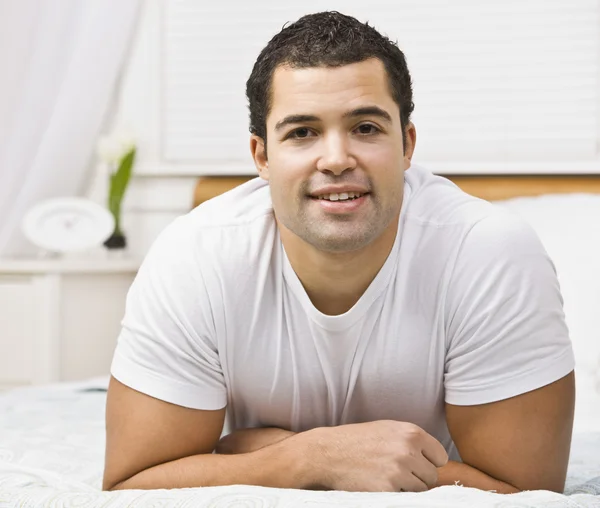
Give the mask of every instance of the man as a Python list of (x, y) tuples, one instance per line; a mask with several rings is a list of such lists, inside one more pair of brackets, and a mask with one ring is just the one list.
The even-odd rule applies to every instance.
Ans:
[[(420, 491), (453, 483), (506, 493), (527, 489), (563, 490), (570, 447), (574, 399), (574, 362), (553, 265), (531, 229), (504, 210), (465, 194), (447, 180), (411, 164), (416, 139), (410, 78), (402, 51), (371, 27), (334, 11), (305, 16), (276, 35), (260, 54), (247, 84), (251, 121), (251, 152), (260, 176), (181, 217), (163, 232), (150, 251), (129, 293), (123, 327), (115, 354), (108, 397), (105, 489), (189, 487), (236, 484), (365, 491)], [(233, 432), (220, 440), (226, 413)]]

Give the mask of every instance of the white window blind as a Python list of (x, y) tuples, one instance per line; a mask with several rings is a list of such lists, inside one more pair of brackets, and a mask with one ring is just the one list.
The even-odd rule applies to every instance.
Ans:
[(265, 0), (205, 3), (194, 0), (166, 0), (163, 21), (161, 138), (163, 160), (172, 163), (214, 165), (216, 172), (231, 172), (231, 167), (248, 168), (249, 173), (254, 171), (248, 151), (248, 113), (244, 86), (260, 50), (283, 25), (313, 11), (338, 10), (368, 22), (397, 42), (406, 55), (413, 82), (415, 109), (413, 116), (418, 136), (415, 160), (422, 162), (462, 163), (467, 162), (502, 163), (600, 161), (599, 149), (600, 59), (600, 0), (511, 0), (497, 1), (463, 0), (345, 1), (308, 0), (295, 5)]

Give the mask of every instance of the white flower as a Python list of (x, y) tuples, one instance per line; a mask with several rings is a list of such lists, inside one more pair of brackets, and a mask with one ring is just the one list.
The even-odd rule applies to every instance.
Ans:
[(113, 132), (114, 137), (119, 145), (120, 145), (123, 156), (131, 150), (136, 146), (134, 134), (130, 128), (122, 126), (117, 129)]
[(99, 141), (97, 147), (97, 153), (101, 160), (112, 165), (118, 163), (122, 155), (121, 146), (115, 140), (108, 136), (103, 136)]
[(101, 137), (97, 144), (97, 153), (101, 160), (111, 165), (115, 165), (119, 164), (124, 156), (135, 147), (135, 140), (131, 130), (121, 126), (108, 135)]

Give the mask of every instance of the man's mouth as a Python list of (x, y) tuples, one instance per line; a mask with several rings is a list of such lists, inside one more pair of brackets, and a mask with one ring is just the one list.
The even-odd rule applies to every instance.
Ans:
[(359, 192), (349, 191), (350, 192), (334, 193), (327, 194), (316, 196), (310, 196), (316, 199), (337, 202), (351, 201), (357, 199), (369, 193), (363, 193)]
[(346, 192), (348, 193), (331, 194), (315, 196), (309, 196), (312, 201), (324, 212), (334, 214), (347, 214), (352, 213), (358, 210), (367, 203), (370, 197), (370, 193)]

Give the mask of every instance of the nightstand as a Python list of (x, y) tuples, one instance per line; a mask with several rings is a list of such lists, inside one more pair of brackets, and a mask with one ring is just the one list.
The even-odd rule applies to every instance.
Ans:
[(78, 259), (74, 260), (0, 260), (0, 388), (63, 381), (71, 381), (109, 374), (110, 364), (124, 313), (126, 295), (139, 266), (139, 261), (102, 259), (96, 260)]

